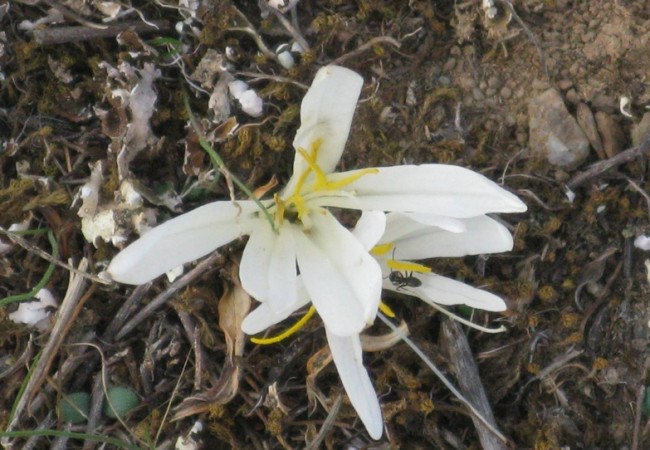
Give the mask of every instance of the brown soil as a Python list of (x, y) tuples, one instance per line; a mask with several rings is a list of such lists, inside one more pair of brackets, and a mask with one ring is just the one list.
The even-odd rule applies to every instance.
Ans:
[[(110, 90), (131, 90), (139, 77), (112, 77), (102, 62), (142, 69), (149, 62), (162, 73), (153, 85), (157, 98), (146, 146), (127, 166), (139, 183), (151, 190), (145, 206), (156, 210), (160, 220), (230, 194), (225, 180), (202, 184), (185, 197), (178, 211), (170, 212), (160, 192), (181, 192), (210, 166), (187, 127), (184, 95), (230, 171), (255, 188), (276, 175), (282, 184), (290, 174), (299, 103), (310, 80), (319, 66), (334, 62), (358, 71), (366, 79), (342, 168), (429, 162), (457, 164), (480, 172), (517, 193), (530, 207), (526, 214), (503, 217), (515, 234), (515, 250), (507, 254), (430, 262), (435, 271), (501, 295), (510, 307), (502, 317), (476, 312), (473, 319), (480, 324), (493, 319), (508, 326), (508, 332), (491, 336), (469, 329), (468, 336), (499, 430), (508, 437), (507, 449), (636, 449), (650, 448), (650, 396), (646, 396), (650, 310), (645, 253), (632, 245), (636, 236), (649, 232), (646, 152), (619, 163), (621, 150), (631, 148), (650, 99), (650, 4), (645, 0), (569, 1), (517, 1), (511, 18), (506, 1), (494, 1), (499, 13), (493, 21), (486, 18), (479, 1), (300, 1), (296, 11), (301, 33), (311, 47), (291, 70), (284, 69), (269, 55), (263, 55), (245, 27), (251, 27), (271, 48), (292, 38), (275, 16), (262, 19), (256, 2), (232, 2), (204, 1), (192, 23), (198, 33), (179, 36), (172, 26), (182, 19), (181, 11), (151, 2), (132, 2), (147, 20), (168, 20), (167, 30), (99, 39), (78, 38), (57, 45), (41, 44), (19, 24), (44, 18), (51, 6), (67, 5), (63, 23), (36, 26), (36, 31), (101, 22), (102, 14), (82, 1), (0, 2), (0, 223), (5, 228), (33, 214), (32, 226), (53, 229), (62, 261), (90, 260), (89, 273), (98, 274), (118, 249), (101, 241), (96, 248), (82, 237), (76, 194), (90, 174), (89, 164), (106, 161), (99, 205), (110, 204), (118, 185), (118, 155), (132, 114)], [(214, 264), (133, 330), (117, 338), (111, 321), (134, 289), (93, 284), (55, 346), (47, 333), (34, 332), (9, 320), (13, 306), (0, 306), (0, 429), (5, 429), (30, 365), (44, 348), (49, 362), (12, 430), (67, 430), (54, 411), (63, 393), (101, 391), (98, 375), (103, 366), (109, 383), (132, 387), (144, 400), (122, 425), (96, 414), (90, 425), (75, 425), (72, 430), (112, 437), (142, 447), (174, 444), (200, 418), (207, 427), (196, 437), (207, 448), (301, 448), (313, 441), (342, 389), (333, 365), (321, 368), (318, 358), (326, 340), (318, 320), (287, 341), (264, 348), (247, 343), (242, 357), (231, 363), (232, 350), (224, 340), (225, 325), (217, 310), (242, 244), (231, 245)], [(381, 399), (387, 431), (380, 442), (370, 441), (346, 399), (321, 444), (323, 448), (482, 448), (468, 412), (402, 342), (389, 349), (363, 356)], [(528, 148), (528, 103), (551, 86), (559, 91), (573, 116), (582, 102), (595, 114), (606, 113), (598, 131), (609, 150), (595, 151), (575, 170), (557, 168)], [(224, 54), (231, 47), (233, 73), (257, 89), (266, 104), (263, 115), (255, 120), (233, 106), (231, 122), (220, 121), (190, 77), (210, 48)], [(415, 299), (385, 298), (408, 325), (414, 341), (454, 380), (440, 334), (441, 316)], [(42, 278), (49, 264), (31, 249), (18, 246), (0, 257), (0, 298), (27, 292)], [(61, 302), (67, 290), (68, 271), (57, 267), (46, 285)], [(185, 417), (171, 423), (165, 410), (202, 393), (210, 402), (193, 402)], [(146, 304), (169, 286), (164, 279), (136, 292)], [(604, 159), (612, 161), (610, 170), (577, 180), (577, 176)], [(29, 246), (52, 251), (44, 234), (25, 237)], [(619, 98), (628, 97), (630, 118), (619, 111)], [(38, 439), (35, 448), (50, 448), (55, 437)], [(82, 440), (70, 440), (60, 448), (82, 448)], [(387, 329), (377, 322), (369, 333), (382, 335)], [(173, 37), (182, 47), (152, 38)], [(139, 20), (135, 12), (119, 21)], [(319, 375), (305, 383), (309, 370)], [(140, 309), (137, 298), (129, 317)], [(241, 126), (229, 134), (234, 119)]]

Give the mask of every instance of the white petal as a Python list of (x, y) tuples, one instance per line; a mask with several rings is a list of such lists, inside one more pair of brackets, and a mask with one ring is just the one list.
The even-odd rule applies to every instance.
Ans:
[[(363, 83), (362, 77), (349, 69), (337, 66), (325, 66), (318, 71), (310, 88), (303, 99), (301, 106), (301, 124), (293, 143), (294, 149), (302, 148), (309, 152), (316, 141), (321, 141), (317, 162), (321, 169), (326, 173), (332, 172), (339, 161), (347, 140), (356, 105)], [(297, 179), (307, 167), (303, 157), (296, 152), (293, 170), (293, 176), (288, 184), (286, 192), (291, 192)]]
[(204, 256), (241, 235), (244, 223), (253, 219), (258, 207), (252, 202), (244, 201), (235, 203), (224, 201), (208, 204), (170, 220), (149, 231), (118, 254), (111, 262), (107, 270), (112, 279), (118, 282), (137, 285), (145, 283), (178, 266)]
[(269, 302), (269, 307), (277, 314), (282, 315), (288, 307), (296, 302), (297, 294), (297, 277), (294, 235), (298, 228), (286, 222), (275, 234), (265, 219), (260, 219), (258, 225), (252, 231), (248, 242), (244, 250), (240, 264), (240, 278), (243, 288), (252, 296), (261, 302)]
[(402, 238), (418, 234), (426, 230), (434, 228), (454, 233), (458, 233), (466, 231), (466, 226), (462, 219), (458, 219), (432, 214), (410, 213), (402, 213), (394, 212), (386, 215), (386, 228), (384, 234), (379, 242), (384, 243), (397, 241)]
[(513, 246), (513, 239), (508, 229), (495, 220), (487, 216), (480, 216), (474, 218), (462, 219), (467, 231), (460, 233), (453, 233), (434, 227), (423, 228), (416, 232), (394, 242), (395, 250), (395, 258), (403, 260), (413, 260), (437, 257), (459, 257), (470, 255), (496, 253), (510, 251)]
[(376, 440), (381, 437), (383, 430), (383, 423), (381, 411), (378, 400), (367, 371), (363, 365), (361, 344), (358, 335), (340, 337), (329, 331), (326, 326), (327, 338), (334, 362), (344, 387), (352, 405), (356, 411), (371, 437)]
[(241, 326), (243, 332), (250, 335), (259, 333), (276, 324), (281, 322), (289, 317), (292, 313), (306, 305), (311, 301), (304, 288), (299, 292), (296, 303), (292, 305), (288, 305), (286, 309), (281, 313), (277, 313), (272, 310), (267, 303), (262, 303), (254, 310), (247, 315), (244, 319)]
[(386, 216), (383, 212), (377, 211), (363, 211), (352, 232), (352, 233), (359, 241), (366, 251), (370, 251), (375, 246), (382, 236), (386, 228)]
[(381, 270), (378, 264), (351, 233), (346, 229), (327, 211), (322, 210), (311, 215), (314, 225), (309, 231), (297, 236), (297, 259), (302, 279), (316, 309), (330, 331), (338, 335), (348, 335), (357, 334), (375, 317), (380, 298), (381, 286)]
[(276, 236), (268, 223), (262, 220), (257, 221), (249, 232), (249, 238), (243, 251), (240, 263), (240, 268), (239, 275), (242, 286), (247, 293), (259, 301), (264, 301), (268, 295), (269, 287), (269, 283), (268, 270), (275, 242)]
[[(470, 170), (455, 166), (445, 165), (430, 164), (417, 166), (413, 165), (378, 168), (378, 173), (365, 175), (343, 188), (354, 196), (328, 197), (326, 201), (321, 200), (319, 204), (346, 208), (425, 213), (458, 218), (472, 217), (491, 212), (509, 213), (526, 211), (526, 206), (517, 197), (483, 176)], [(331, 174), (330, 181), (342, 180), (360, 171), (351, 171)]]
[(277, 243), (272, 256), (268, 272), (269, 280), (269, 288), (268, 298), (269, 306), (276, 312), (280, 312), (289, 308), (297, 301), (297, 275), (295, 241), (296, 226), (283, 226), (279, 231)]
[(497, 296), (486, 291), (475, 288), (458, 281), (431, 273), (424, 274), (420, 273), (411, 274), (422, 282), (421, 286), (415, 287), (407, 287), (397, 288), (387, 280), (384, 281), (384, 288), (397, 292), (405, 293), (415, 296), (428, 303), (435, 303), (445, 305), (454, 305), (463, 304), (475, 308), (490, 311), (504, 311), (506, 308), (505, 302)]

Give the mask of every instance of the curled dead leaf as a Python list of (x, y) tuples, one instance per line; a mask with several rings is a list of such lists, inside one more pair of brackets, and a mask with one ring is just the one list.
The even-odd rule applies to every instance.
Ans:
[(238, 279), (239, 266), (238, 262), (232, 262), (229, 269), (229, 280), (224, 280), (224, 293), (218, 303), (219, 325), (225, 335), (227, 356), (220, 376), (216, 384), (205, 392), (185, 399), (181, 404), (176, 407), (172, 422), (183, 418), (209, 411), (213, 406), (225, 404), (232, 400), (238, 391), (241, 373), (239, 359), (243, 354), (246, 340), (246, 336), (241, 330), (241, 323), (250, 310), (251, 304), (251, 298), (243, 289)]

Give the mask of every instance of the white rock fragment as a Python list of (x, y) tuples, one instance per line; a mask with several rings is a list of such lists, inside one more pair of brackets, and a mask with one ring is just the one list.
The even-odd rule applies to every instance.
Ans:
[(298, 42), (294, 41), (291, 46), (291, 52), (301, 54), (305, 53), (305, 50)]
[(39, 301), (35, 301), (20, 303), (17, 310), (9, 315), (10, 320), (16, 323), (20, 323), (36, 327), (42, 331), (47, 329), (47, 323), (44, 323), (51, 313), (47, 308), (56, 308), (58, 305), (51, 292), (47, 289), (42, 289), (34, 296)]
[(650, 251), (650, 236), (640, 235), (638, 236), (637, 236), (634, 242), (635, 247), (645, 251)]
[(497, 16), (498, 12), (498, 10), (495, 5), (493, 0), (483, 0), (482, 3), (482, 8), (484, 11), (487, 18), (492, 20), (493, 19)]
[(103, 14), (109, 19), (115, 19), (118, 15), (121, 9), (120, 3), (112, 1), (99, 1), (95, 0), (93, 3), (94, 7)]
[(278, 58), (278, 62), (286, 69), (290, 69), (295, 66), (295, 61), (292, 54), (290, 50), (291, 50), (289, 45), (285, 43), (278, 46), (276, 50), (276, 54)]
[(175, 450), (197, 450), (204, 447), (198, 442), (195, 436), (202, 431), (203, 431), (204, 427), (203, 423), (200, 421), (196, 421), (186, 436), (182, 436), (178, 438), (175, 444)]
[(283, 13), (294, 7), (298, 2), (298, 0), (268, 0), (267, 5)]
[(167, 272), (166, 271), (166, 276), (169, 281), (169, 282), (173, 282), (184, 273), (184, 267), (185, 266), (181, 265), (177, 267)]
[(263, 110), (263, 101), (257, 94), (254, 90), (250, 89), (242, 94), (238, 100), (240, 103), (243, 111), (247, 114), (253, 117), (261, 117)]
[(126, 231), (118, 225), (115, 210), (107, 209), (97, 213), (91, 217), (82, 217), (82, 233), (88, 242), (92, 243), (96, 248), (101, 238), (104, 242), (111, 242), (114, 246), (126, 241)]
[[(11, 224), (7, 231), (14, 232), (24, 231), (29, 228), (33, 216), (30, 213), (29, 217), (22, 222)], [(11, 242), (6, 242), (0, 239), (0, 255), (4, 254), (13, 248), (14, 244)]]
[(242, 109), (245, 113), (253, 117), (257, 117), (261, 116), (263, 109), (263, 102), (256, 92), (252, 89), (244, 82), (240, 80), (234, 80), (227, 84), (232, 97), (239, 101)]
[(240, 80), (235, 80), (228, 83), (228, 87), (230, 92), (230, 95), (237, 100), (241, 97), (243, 93), (250, 89), (248, 85), (244, 82)]

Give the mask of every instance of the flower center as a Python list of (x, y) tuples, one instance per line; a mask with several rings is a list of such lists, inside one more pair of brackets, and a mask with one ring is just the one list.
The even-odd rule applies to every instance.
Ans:
[(324, 172), (318, 164), (318, 156), (323, 140), (319, 138), (312, 143), (309, 152), (303, 148), (296, 149), (308, 166), (298, 176), (295, 186), (291, 192), (282, 197), (276, 193), (274, 197), (274, 216), (276, 224), (280, 227), (285, 219), (291, 223), (301, 223), (305, 229), (311, 228), (312, 224), (309, 216), (312, 210), (321, 208), (313, 205), (314, 200), (320, 197), (342, 195), (350, 195), (349, 191), (343, 193), (342, 189), (367, 174), (379, 173), (377, 168), (370, 168), (356, 171), (348, 176), (339, 179), (333, 180)]

